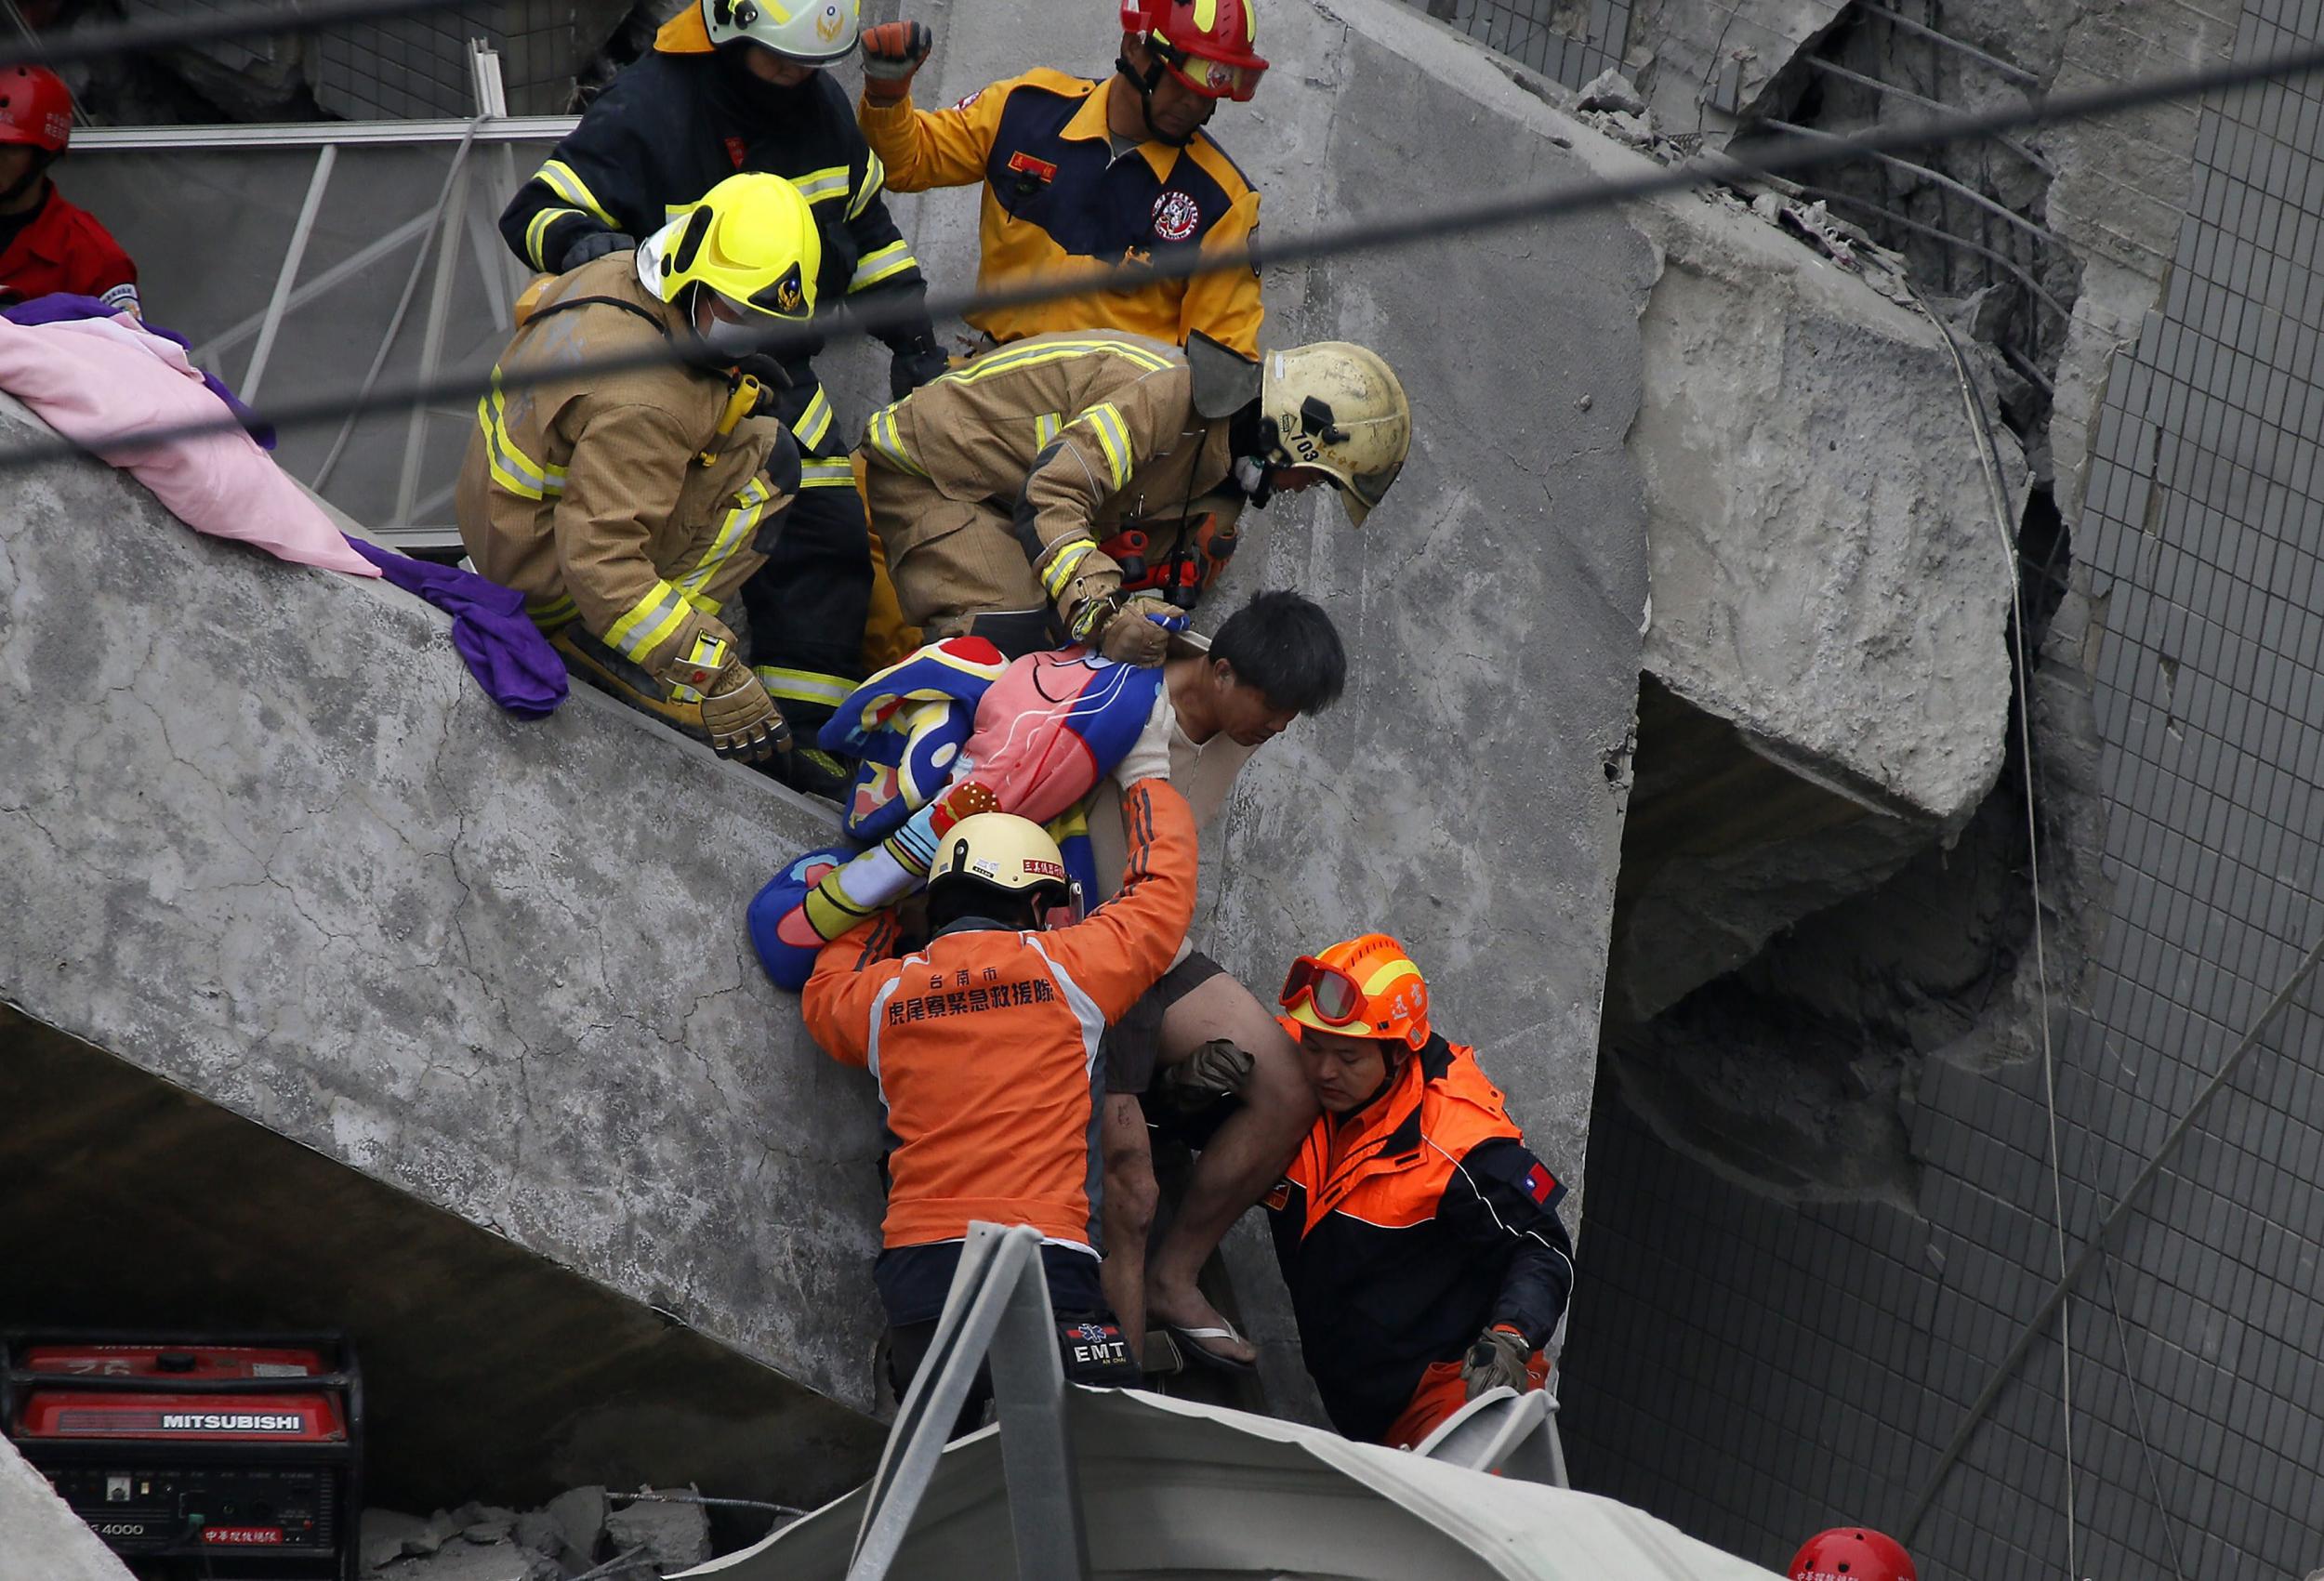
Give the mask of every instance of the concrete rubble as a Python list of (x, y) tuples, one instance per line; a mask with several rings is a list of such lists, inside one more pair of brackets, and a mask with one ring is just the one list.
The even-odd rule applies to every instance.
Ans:
[[(423, 1518), (377, 1508), (363, 1512), (361, 1560), (364, 1581), (561, 1581), (626, 1557), (628, 1562), (616, 1574), (626, 1581), (676, 1574), (712, 1558), (710, 1528), (704, 1506), (695, 1503), (650, 1501), (593, 1486), (569, 1490), (540, 1509), (522, 1512), (471, 1503)], [(686, 1495), (699, 1491), (642, 1489), (639, 1493)]]
[(28, 1581), (131, 1581), (130, 1573), (6, 1438), (0, 1438), (0, 1577)]

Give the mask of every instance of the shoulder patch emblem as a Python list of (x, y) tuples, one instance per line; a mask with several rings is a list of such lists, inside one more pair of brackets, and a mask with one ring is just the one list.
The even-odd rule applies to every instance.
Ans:
[(1153, 231), (1156, 237), (1166, 242), (1182, 242), (1193, 236), (1200, 224), (1202, 217), (1200, 206), (1191, 195), (1175, 190), (1165, 190), (1156, 199), (1152, 211)]
[(971, 108), (981, 98), (984, 90), (980, 88), (958, 99), (953, 106), (955, 111), (965, 112)]

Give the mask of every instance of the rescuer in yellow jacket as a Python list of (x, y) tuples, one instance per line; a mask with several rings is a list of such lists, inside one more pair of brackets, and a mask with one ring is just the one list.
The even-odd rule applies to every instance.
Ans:
[[(1112, 79), (1088, 79), (1039, 68), (973, 93), (950, 109), (918, 111), (909, 99), (909, 81), (933, 47), (929, 27), (914, 20), (878, 24), (863, 34), (865, 79), (858, 124), (886, 168), (888, 188), (900, 193), (983, 182), (979, 288), (1009, 284), (1074, 268), (1102, 271), (1191, 250), (1229, 253), (1246, 247), (1258, 222), (1259, 195), (1204, 128), (1221, 99), (1248, 101), (1268, 64), (1257, 53), (1253, 0), (1122, 0), (1123, 48)], [(1182, 346), (1195, 330), (1248, 356), (1256, 355), (1262, 314), (1257, 272), (1238, 267), (1191, 280), (1098, 281), (1089, 292), (1060, 301), (977, 310), (967, 319), (997, 343), (1062, 330), (1105, 326)]]
[[(737, 363), (772, 369), (753, 349), (773, 327), (810, 320), (820, 250), (812, 213), (796, 185), (773, 174), (744, 174), (720, 182), (635, 249), (608, 253), (553, 281), (528, 311), (495, 370), (455, 493), (459, 530), (480, 573), (525, 594), (528, 612), (574, 670), (729, 756), (754, 761), (788, 747), (782, 718), (752, 666), (734, 594), (764, 560), (799, 481), (799, 449), (785, 427), (758, 413), (772, 392)], [(622, 371), (559, 376), (560, 366), (669, 348), (676, 358)]]

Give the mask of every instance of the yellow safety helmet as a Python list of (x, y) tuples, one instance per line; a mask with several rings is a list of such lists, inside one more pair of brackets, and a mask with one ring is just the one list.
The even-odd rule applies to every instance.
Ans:
[(1070, 885), (1060, 847), (1041, 825), (1021, 816), (1003, 812), (984, 812), (962, 819), (941, 838), (930, 869), (929, 883), (931, 889), (954, 877), (971, 878), (1014, 895), (1053, 887), (1062, 897), (1070, 893)]
[(823, 253), (820, 233), (806, 198), (790, 180), (768, 173), (745, 173), (729, 177), (676, 216), (639, 249), (638, 270), (641, 282), (666, 302), (676, 302), (688, 286), (704, 286), (746, 315), (799, 323), (812, 318)]
[(1319, 342), (1263, 355), (1260, 416), (1272, 428), (1278, 465), (1314, 468), (1334, 479), (1351, 524), (1360, 526), (1391, 488), (1406, 458), (1411, 436), (1410, 408), (1394, 373), (1381, 358), (1365, 347), (1344, 342)]

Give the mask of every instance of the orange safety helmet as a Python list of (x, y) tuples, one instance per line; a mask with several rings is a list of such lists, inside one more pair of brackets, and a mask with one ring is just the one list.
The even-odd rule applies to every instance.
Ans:
[(53, 155), (66, 149), (72, 129), (73, 101), (69, 88), (54, 72), (38, 66), (18, 65), (0, 68), (0, 145), (29, 145)]
[(1179, 81), (1189, 89), (1208, 98), (1249, 101), (1269, 63), (1256, 53), (1256, 20), (1251, 0), (1121, 0), (1121, 31), (1142, 41)]
[(1917, 1581), (1917, 1570), (1901, 1544), (1876, 1531), (1855, 1527), (1841, 1527), (1821, 1532), (1802, 1546), (1784, 1573), (1789, 1581)]
[(1318, 955), (1302, 955), (1291, 967), (1278, 998), (1290, 1023), (1343, 1035), (1400, 1041), (1416, 1051), (1430, 1042), (1429, 991), (1424, 977), (1398, 942), (1384, 933), (1372, 932), (1329, 946)]

